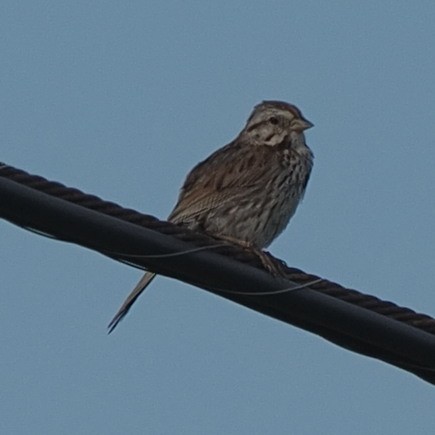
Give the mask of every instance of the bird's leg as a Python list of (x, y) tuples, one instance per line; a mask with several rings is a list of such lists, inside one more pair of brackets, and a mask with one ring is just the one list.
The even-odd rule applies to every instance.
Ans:
[(219, 238), (230, 243), (241, 247), (244, 249), (254, 253), (259, 259), (266, 270), (275, 276), (280, 275), (280, 271), (275, 263), (271, 259), (267, 253), (261, 250), (252, 243), (229, 236), (223, 235), (219, 235)]

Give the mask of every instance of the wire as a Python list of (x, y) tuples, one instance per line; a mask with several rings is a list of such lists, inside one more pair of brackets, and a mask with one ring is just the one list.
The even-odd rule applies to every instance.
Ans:
[(314, 333), (349, 350), (379, 359), (415, 374), (430, 383), (435, 384), (435, 319), (389, 302), (345, 288), (340, 285), (286, 266), (276, 259), (277, 266), (284, 276), (274, 276), (257, 267), (259, 257), (235, 246), (225, 245), (225, 252), (211, 252), (221, 245), (206, 235), (194, 232), (97, 198), (3, 164), (0, 168), (0, 216), (8, 221), (42, 235), (78, 244), (140, 269), (146, 269), (187, 282), (264, 314)]
[(235, 295), (252, 296), (268, 296), (281, 294), (301, 290), (309, 287), (315, 284), (325, 281), (323, 278), (319, 278), (297, 286), (290, 287), (283, 289), (270, 291), (260, 292), (238, 291), (227, 290), (223, 289), (216, 289), (222, 293), (226, 293)]

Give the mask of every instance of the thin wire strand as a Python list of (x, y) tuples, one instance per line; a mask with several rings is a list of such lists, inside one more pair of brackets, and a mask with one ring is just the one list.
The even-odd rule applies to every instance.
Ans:
[[(112, 256), (119, 257), (128, 257), (142, 259), (161, 259), (181, 256), (186, 255), (197, 252), (224, 247), (230, 245), (223, 243), (218, 244), (210, 245), (207, 246), (197, 247), (182, 251), (165, 254), (136, 254), (117, 252), (119, 251), (105, 250), (98, 248), (95, 244), (94, 248), (98, 250), (102, 253)], [(74, 241), (69, 239), (63, 239), (59, 237), (54, 236), (48, 233), (26, 226), (20, 226), (23, 228), (35, 234), (54, 240), (65, 241)], [(126, 261), (121, 259), (119, 260), (125, 264), (130, 264)]]
[(62, 239), (60, 239), (57, 237), (48, 233), (46, 233), (40, 230), (34, 229), (34, 228), (22, 225), (18, 225), (22, 228), (28, 231), (38, 235), (41, 236), (48, 238), (52, 240), (57, 240), (62, 241)]
[[(301, 290), (310, 286), (324, 281), (324, 279), (320, 278), (304, 284), (279, 290), (264, 292), (243, 292), (221, 289), (216, 289), (218, 292), (230, 294), (249, 296), (267, 296), (286, 293)], [(137, 255), (131, 254), (123, 254), (112, 251), (104, 251), (106, 252), (118, 256), (128, 255), (129, 257), (140, 258), (165, 258), (174, 257), (216, 248), (227, 246), (226, 244), (216, 244), (214, 245), (199, 247), (184, 251), (168, 254)], [(409, 369), (416, 369), (423, 370), (435, 373), (435, 368), (410, 363), (396, 362)], [(21, 227), (35, 234), (54, 240), (63, 240), (48, 233), (26, 226)], [(141, 270), (146, 270), (146, 268), (129, 262), (118, 257), (119, 262), (135, 267)], [(100, 252), (104, 252), (101, 249)]]
[(144, 259), (161, 259), (181, 256), (186, 255), (197, 252), (228, 246), (227, 244), (218, 244), (206, 246), (192, 248), (187, 250), (166, 254), (127, 254), (115, 251), (101, 250), (100, 251), (111, 255), (115, 255), (120, 257), (124, 256), (128, 257)]
[[(121, 263), (133, 266), (141, 270), (147, 270), (147, 267), (141, 267), (121, 258), (123, 256), (141, 259), (158, 259), (171, 258), (208, 250), (228, 246), (228, 244), (221, 243), (212, 245), (192, 248), (187, 250), (166, 254), (127, 254), (119, 252), (99, 249), (99, 251), (108, 255), (116, 257)], [(297, 286), (265, 292), (253, 292), (237, 291), (222, 289), (215, 289), (220, 292), (223, 293), (247, 296), (267, 296), (287, 293), (300, 290), (323, 281), (325, 280), (321, 278)], [(52, 239), (62, 240), (57, 237), (51, 235), (47, 233), (25, 226), (22, 227), (36, 234)]]
[(290, 287), (283, 289), (264, 292), (251, 292), (237, 291), (222, 289), (214, 289), (223, 293), (248, 296), (266, 296), (280, 294), (287, 293), (300, 290), (308, 287), (312, 285), (317, 284), (325, 280), (321, 278), (314, 280), (307, 283), (296, 286)]

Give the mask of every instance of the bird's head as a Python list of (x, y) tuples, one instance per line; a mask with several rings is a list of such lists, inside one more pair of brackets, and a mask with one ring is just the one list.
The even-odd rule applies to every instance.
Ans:
[(275, 146), (286, 142), (290, 142), (295, 138), (303, 133), (303, 131), (313, 126), (312, 123), (304, 118), (300, 110), (295, 106), (286, 102), (276, 101), (264, 101), (255, 107), (241, 133), (242, 137), (254, 144), (261, 144), (271, 146)]

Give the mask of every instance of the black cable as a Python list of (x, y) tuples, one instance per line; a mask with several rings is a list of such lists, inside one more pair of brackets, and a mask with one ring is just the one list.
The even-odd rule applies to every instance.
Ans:
[[(212, 251), (194, 251), (194, 245), (165, 234), (137, 225), (38, 191), (2, 176), (0, 166), (0, 216), (9, 221), (100, 252), (109, 257), (130, 263), (142, 268), (146, 267), (158, 273), (185, 281), (267, 315), (310, 331), (346, 348), (393, 364), (417, 375), (435, 385), (435, 335), (404, 323), (309, 288), (304, 288), (297, 291), (265, 295), (268, 291), (272, 292), (301, 285), (287, 279), (273, 276), (262, 270)], [(183, 255), (160, 258), (151, 257), (192, 250), (192, 252)], [(251, 294), (247, 295), (240, 294), (245, 290)]]

